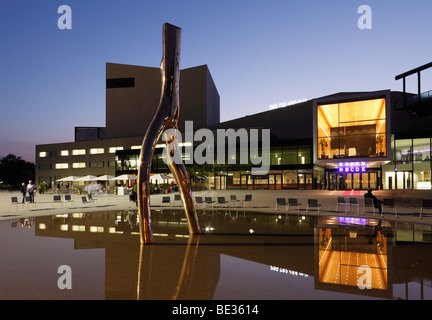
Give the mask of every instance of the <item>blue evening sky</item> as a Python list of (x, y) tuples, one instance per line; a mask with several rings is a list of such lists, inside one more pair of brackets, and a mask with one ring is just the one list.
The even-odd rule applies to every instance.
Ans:
[[(343, 91), (402, 90), (402, 83), (393, 78), (398, 74), (432, 61), (432, 18), (432, 0), (264, 0), (217, 0), (153, 0), (78, 0), (0, 0), (0, 157), (12, 153), (34, 162), (35, 145), (74, 141), (74, 126), (105, 126), (105, 63), (109, 62), (158, 67), (162, 57), (162, 24), (168, 22), (182, 28), (181, 69), (207, 63), (221, 97), (221, 120), (224, 121), (267, 110), (271, 104), (292, 100), (317, 97)], [(60, 30), (56, 22), (62, 15), (56, 12), (60, 5), (69, 5), (72, 10), (72, 30)], [(360, 5), (369, 5), (372, 10), (372, 30), (360, 30), (356, 22), (362, 15), (357, 12)], [(432, 90), (432, 70), (423, 74), (423, 91)], [(416, 91), (416, 77), (410, 77), (407, 89)]]

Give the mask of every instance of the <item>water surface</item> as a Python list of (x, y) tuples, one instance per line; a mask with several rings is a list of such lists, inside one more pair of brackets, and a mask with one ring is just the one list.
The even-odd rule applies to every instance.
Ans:
[[(183, 211), (167, 210), (152, 212), (154, 239), (153, 245), (140, 246), (136, 211), (110, 211), (98, 213), (79, 213), (4, 221), (0, 222), (0, 299), (67, 299), (224, 300), (361, 299), (432, 299), (431, 240), (431, 226), (392, 223), (375, 219), (348, 218), (327, 216), (277, 215), (235, 211), (214, 211), (200, 212), (199, 217), (203, 235), (189, 237)], [(64, 274), (59, 272), (59, 266), (70, 266), (71, 289), (59, 289), (58, 281)], [(370, 282), (363, 281), (367, 275)]]

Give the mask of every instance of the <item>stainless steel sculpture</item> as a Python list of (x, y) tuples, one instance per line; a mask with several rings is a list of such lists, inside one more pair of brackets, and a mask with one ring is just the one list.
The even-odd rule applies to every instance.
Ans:
[[(152, 159), (155, 147), (166, 130), (172, 128), (177, 129), (180, 109), (179, 101), (180, 61), (180, 51), (181, 29), (170, 24), (163, 24), (163, 57), (161, 62), (162, 86), (161, 97), (157, 111), (149, 127), (143, 140), (140, 157), (140, 164), (138, 172), (137, 190), (138, 196), (138, 206), (140, 233), (140, 239), (142, 244), (148, 244), (153, 242), (153, 234), (151, 222), (150, 193), (149, 185)], [(184, 164), (181, 160), (181, 153), (176, 157), (178, 150), (175, 148), (171, 150), (167, 150), (167, 163), (170, 170), (173, 175), (178, 187), (188, 223), (189, 234), (200, 234), (200, 229), (196, 213), (193, 202), (190, 184)], [(171, 135), (169, 140), (166, 141), (167, 147), (174, 141), (177, 141), (175, 135)], [(173, 161), (174, 157), (178, 160)]]

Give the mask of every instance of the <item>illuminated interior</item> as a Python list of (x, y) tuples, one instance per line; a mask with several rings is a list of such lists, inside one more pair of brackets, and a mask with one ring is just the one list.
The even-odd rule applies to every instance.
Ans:
[(318, 148), (317, 153), (319, 159), (359, 157), (381, 157), (386, 156), (386, 111), (385, 98), (378, 99), (340, 103), (333, 104), (319, 105), (317, 110), (318, 130)]
[(319, 228), (319, 281), (322, 283), (358, 287), (363, 274), (359, 272), (360, 268), (366, 266), (370, 268), (370, 281), (368, 284), (372, 289), (387, 290), (388, 275), (387, 258), (387, 243), (386, 238), (382, 233), (378, 232), (375, 252), (367, 251), (362, 252), (358, 251), (347, 251), (334, 249), (332, 229), (328, 228)]

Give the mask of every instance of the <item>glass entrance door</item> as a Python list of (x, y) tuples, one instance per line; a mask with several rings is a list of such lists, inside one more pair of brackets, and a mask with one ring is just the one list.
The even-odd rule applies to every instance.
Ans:
[[(362, 178), (363, 174), (361, 173), (353, 173), (352, 180), (353, 189), (355, 190), (359, 190), (362, 189)], [(367, 174), (364, 174), (364, 176), (367, 176)]]
[(298, 179), (299, 189), (312, 189), (312, 183), (313, 175), (309, 173), (299, 173), (298, 175)]
[(243, 189), (253, 189), (253, 183), (250, 174), (241, 174), (240, 177), (241, 184), (240, 188)]
[(329, 178), (329, 188), (334, 190), (335, 186), (337, 190), (365, 190), (369, 188), (376, 189), (378, 188), (378, 172), (367, 172), (345, 173), (335, 173), (329, 172), (328, 176)]
[[(367, 187), (370, 188), (374, 189), (378, 189), (378, 173), (376, 172), (369, 172), (368, 175)], [(363, 189), (365, 189), (364, 187)]]
[(215, 179), (215, 188), (218, 190), (225, 190), (227, 186), (227, 176), (223, 175), (219, 176), (216, 176)]
[(401, 172), (397, 172), (396, 175), (396, 188), (399, 189), (412, 189), (412, 171), (403, 171)]
[(278, 189), (282, 189), (282, 174), (269, 174), (269, 189), (274, 189), (272, 190)]

